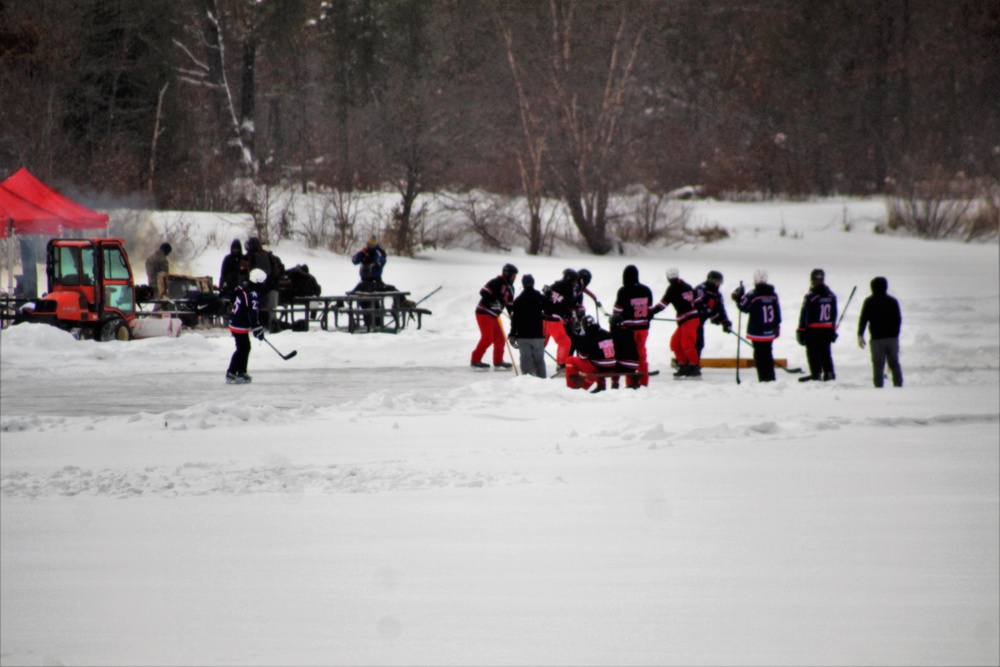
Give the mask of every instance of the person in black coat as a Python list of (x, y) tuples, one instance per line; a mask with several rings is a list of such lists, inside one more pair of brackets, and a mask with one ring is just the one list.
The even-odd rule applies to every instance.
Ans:
[(903, 376), (899, 359), (899, 337), (902, 319), (899, 303), (895, 298), (887, 294), (888, 283), (886, 278), (881, 276), (873, 279), (870, 284), (872, 294), (865, 299), (861, 311), (858, 328), (858, 343), (862, 350), (865, 346), (864, 336), (866, 328), (870, 328), (870, 351), (872, 363), (874, 387), (881, 388), (884, 384), (884, 371), (887, 360), (892, 377), (893, 386), (900, 388), (903, 384)]
[[(618, 290), (613, 310), (611, 329), (616, 341), (616, 349), (635, 350), (635, 354), (623, 362), (619, 354), (619, 365), (633, 359), (637, 360), (638, 364), (634, 370), (644, 374), (637, 378), (629, 378), (629, 385), (635, 387), (648, 385), (648, 366), (646, 345), (649, 332), (653, 296), (649, 287), (639, 281), (639, 269), (633, 265), (627, 265), (623, 271), (622, 287)], [(630, 346), (620, 339), (627, 334), (632, 336), (633, 341)]]
[(242, 245), (239, 239), (234, 239), (231, 244), (230, 252), (223, 260), (220, 272), (219, 289), (221, 296), (227, 298), (231, 297), (233, 291), (241, 281), (241, 265), (244, 261), (244, 257)]
[(527, 274), (522, 277), (522, 292), (514, 300), (508, 339), (512, 346), (519, 350), (522, 373), (542, 378), (547, 377), (545, 358), (545, 346), (543, 313), (547, 300), (545, 296), (535, 289), (535, 281), (532, 275)]

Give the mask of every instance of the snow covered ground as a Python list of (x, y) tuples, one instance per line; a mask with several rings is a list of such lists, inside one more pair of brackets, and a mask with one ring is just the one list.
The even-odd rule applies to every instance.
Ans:
[[(810, 203), (696, 204), (695, 222), (722, 225), (732, 236), (720, 243), (597, 258), (562, 252), (557, 258), (435, 250), (412, 260), (391, 256), (385, 278), (419, 298), (441, 284), (422, 328), (395, 335), (284, 331), (269, 338), (279, 350), (299, 352), (288, 362), (255, 341), (250, 363), (252, 386), (226, 386), (222, 378), (234, 345), (225, 332), (191, 331), (178, 338), (104, 343), (77, 341), (52, 328), (22, 325), (0, 333), (0, 661), (3, 665), (112, 664), (353, 664), (997, 665), (1000, 657), (1000, 271), (997, 246), (922, 241), (873, 233), (885, 213), (881, 201), (833, 200)], [(792, 331), (811, 268), (822, 267), (841, 302), (858, 285), (834, 349), (838, 381), (806, 384), (779, 370), (777, 383), (759, 385), (752, 370), (705, 369), (702, 383), (670, 380), (668, 343), (673, 324), (656, 322), (649, 339), (651, 366), (665, 371), (644, 390), (591, 394), (567, 389), (562, 382), (467, 368), (478, 333), (473, 315), (478, 290), (508, 260), (548, 284), (567, 267), (591, 269), (594, 290), (609, 310), (627, 262), (659, 297), (670, 264), (694, 285), (712, 268), (725, 273), (724, 294), (764, 266), (781, 296), (786, 323), (774, 354), (805, 366)], [(885, 275), (902, 306), (904, 389), (872, 388), (868, 352), (855, 345), (856, 315), (875, 275)], [(285, 241), (275, 249), (288, 267), (306, 261), (328, 295), (352, 288), (358, 276), (349, 259)], [(216, 276), (234, 229), (188, 267), (193, 274)], [(734, 357), (736, 339), (709, 326), (705, 356)]]

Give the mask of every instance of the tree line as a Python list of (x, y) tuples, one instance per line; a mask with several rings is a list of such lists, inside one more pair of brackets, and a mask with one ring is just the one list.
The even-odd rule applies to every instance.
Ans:
[(5, 0), (0, 3), (0, 172), (26, 166), (46, 179), (119, 195), (138, 194), (151, 206), (176, 209), (240, 210), (255, 205), (242, 185), (309, 184), (345, 192), (397, 187), (400, 199), (386, 224), (397, 252), (412, 248), (417, 199), (421, 193), (478, 189), (526, 198), (529, 253), (542, 248), (542, 198), (559, 198), (591, 252), (610, 251), (608, 196), (638, 184), (655, 194), (694, 184), (710, 195), (879, 194), (930, 182), (995, 178), (1000, 171), (1000, 3), (991, 0), (274, 0)]

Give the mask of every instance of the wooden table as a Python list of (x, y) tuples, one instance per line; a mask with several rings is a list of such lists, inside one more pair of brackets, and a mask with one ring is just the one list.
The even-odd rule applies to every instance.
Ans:
[(409, 292), (390, 291), (386, 292), (353, 292), (342, 295), (294, 298), (291, 303), (279, 305), (275, 313), (279, 320), (286, 326), (294, 329), (294, 324), (298, 318), (308, 323), (317, 320), (323, 330), (330, 330), (330, 315), (332, 315), (334, 329), (346, 329), (349, 333), (364, 332), (377, 332), (396, 333), (406, 328), (408, 321), (416, 320), (418, 330), (422, 325), (422, 316), (431, 314), (430, 310), (404, 305)]

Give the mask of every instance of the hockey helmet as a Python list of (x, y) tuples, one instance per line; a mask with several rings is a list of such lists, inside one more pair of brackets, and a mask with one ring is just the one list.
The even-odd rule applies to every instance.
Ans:
[(516, 266), (512, 264), (508, 263), (503, 266), (502, 271), (502, 276), (508, 283), (512, 283), (514, 279), (518, 274), (518, 270)]
[(598, 324), (594, 317), (590, 315), (586, 315), (582, 321), (583, 329), (588, 330), (594, 328), (598, 326)]
[(810, 279), (814, 281), (819, 281), (821, 282), (825, 280), (825, 271), (822, 269), (814, 269), (810, 275)]
[(666, 276), (668, 280), (676, 280), (679, 276), (679, 269), (676, 267), (669, 267), (666, 272)]
[(578, 277), (585, 287), (589, 285), (592, 279), (592, 273), (588, 269), (584, 268), (578, 271)]
[(760, 269), (756, 269), (753, 275), (753, 280), (754, 284), (759, 284), (766, 283), (768, 279), (768, 274), (766, 270), (758, 268)]
[(572, 282), (577, 281), (579, 277), (577, 271), (570, 268), (568, 268), (563, 270), (563, 279)]
[(722, 284), (723, 280), (723, 275), (720, 271), (713, 270), (708, 273), (707, 278), (708, 281), (714, 282), (717, 286)]

